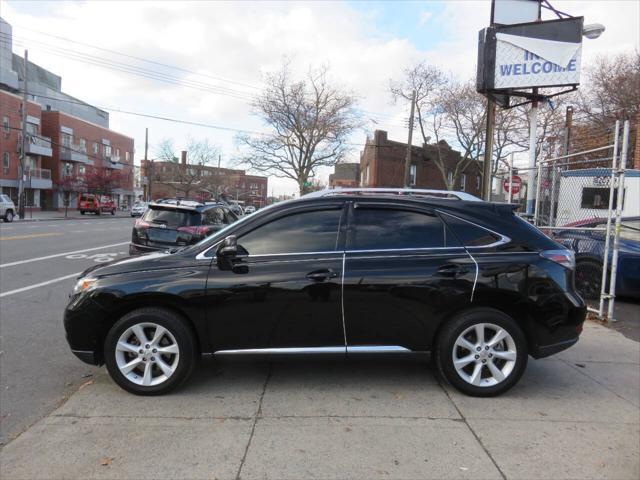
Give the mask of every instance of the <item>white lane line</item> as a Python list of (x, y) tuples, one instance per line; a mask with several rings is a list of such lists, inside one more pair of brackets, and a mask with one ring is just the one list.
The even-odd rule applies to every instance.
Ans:
[(10, 263), (0, 264), (0, 268), (3, 268), (32, 262), (45, 260), (58, 257), (74, 254), (97, 250), (129, 244), (131, 242), (127, 241), (123, 242), (86, 249), (74, 251), (67, 252), (51, 255), (12, 262)]
[(19, 293), (40, 287), (59, 282), (60, 281), (68, 279), (79, 276), (82, 272), (76, 272), (76, 273), (69, 275), (61, 277), (55, 278), (51, 280), (28, 286), (6, 292), (0, 293), (0, 298), (3, 297)]

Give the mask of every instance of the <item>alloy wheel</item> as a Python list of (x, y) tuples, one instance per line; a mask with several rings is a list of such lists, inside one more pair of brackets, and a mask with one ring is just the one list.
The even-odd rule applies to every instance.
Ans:
[(506, 329), (497, 325), (489, 323), (477, 323), (463, 331), (457, 338), (454, 344), (452, 354), (454, 367), (459, 376), (469, 384), (480, 387), (488, 387), (496, 385), (507, 379), (514, 369), (517, 357), (517, 350), (515, 341)]
[(153, 386), (161, 384), (170, 378), (178, 367), (180, 352), (177, 342), (173, 334), (166, 328), (155, 323), (148, 322), (135, 324), (124, 331), (119, 338), (115, 348), (115, 358), (118, 367), (123, 376), (133, 383), (143, 386)]

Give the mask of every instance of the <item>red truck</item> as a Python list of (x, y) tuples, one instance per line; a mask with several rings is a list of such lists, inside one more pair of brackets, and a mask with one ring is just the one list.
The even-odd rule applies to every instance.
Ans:
[(96, 215), (100, 215), (102, 213), (111, 213), (111, 215), (115, 215), (116, 211), (116, 203), (107, 196), (100, 196), (92, 194), (81, 194), (79, 201), (79, 209), (81, 214), (83, 215), (87, 212), (95, 213)]

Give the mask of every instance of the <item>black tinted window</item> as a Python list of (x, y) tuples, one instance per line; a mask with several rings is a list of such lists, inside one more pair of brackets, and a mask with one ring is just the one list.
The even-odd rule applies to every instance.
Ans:
[(334, 251), (337, 247), (337, 240), (341, 210), (323, 210), (294, 214), (277, 219), (250, 232), (239, 238), (238, 243), (251, 255)]
[(447, 230), (444, 224), (438, 217), (416, 212), (390, 209), (355, 208), (354, 213), (354, 226), (351, 230), (349, 250), (360, 250), (453, 247), (460, 245)]
[(154, 208), (149, 208), (145, 213), (142, 218), (143, 221), (156, 224), (163, 224), (170, 228), (176, 228), (186, 226), (195, 226), (200, 225), (200, 213), (194, 211), (184, 210), (158, 209)]
[(479, 246), (488, 245), (494, 243), (500, 239), (500, 237), (482, 228), (465, 221), (449, 215), (444, 214), (444, 219), (451, 229), (465, 246)]

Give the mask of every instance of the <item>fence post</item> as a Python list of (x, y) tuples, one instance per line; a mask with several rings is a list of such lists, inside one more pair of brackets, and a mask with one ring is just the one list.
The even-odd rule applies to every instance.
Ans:
[(620, 169), (617, 176), (618, 180), (618, 193), (616, 201), (616, 218), (614, 234), (614, 240), (611, 269), (611, 275), (609, 293), (609, 298), (607, 320), (612, 322), (616, 321), (613, 316), (615, 303), (615, 292), (617, 268), (621, 224), (622, 208), (624, 201), (624, 184), (628, 147), (629, 125), (629, 120), (625, 120), (623, 133), (621, 161)]
[(609, 253), (609, 249), (611, 233), (611, 222), (613, 207), (613, 201), (615, 189), (619, 138), (620, 121), (616, 119), (615, 127), (613, 153), (611, 168), (610, 188), (609, 195), (609, 201), (607, 217), (607, 222), (605, 238), (605, 243), (603, 263), (600, 298), (598, 312), (598, 317), (602, 320), (604, 313), (604, 303), (607, 296), (606, 291), (606, 284), (608, 268)]
[(535, 169), (531, 170), (530, 174), (532, 177), (537, 176), (536, 182), (536, 195), (534, 201), (535, 208), (534, 209), (534, 225), (539, 226), (539, 205), (540, 199), (541, 181), (542, 167), (543, 161), (539, 161), (537, 168), (537, 175)]

